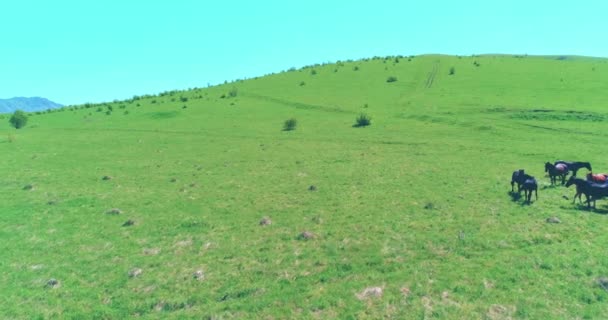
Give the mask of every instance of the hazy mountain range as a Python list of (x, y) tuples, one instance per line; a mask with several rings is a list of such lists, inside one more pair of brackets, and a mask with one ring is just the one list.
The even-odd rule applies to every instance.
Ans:
[(63, 105), (53, 102), (45, 98), (37, 97), (32, 97), (28, 98), (24, 97), (16, 97), (9, 99), (0, 99), (0, 113), (9, 113), (19, 109), (28, 112), (41, 111), (49, 109), (53, 109), (62, 107)]

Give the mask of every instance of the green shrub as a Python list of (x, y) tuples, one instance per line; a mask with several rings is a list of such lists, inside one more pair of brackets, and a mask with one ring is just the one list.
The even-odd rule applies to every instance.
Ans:
[(371, 125), (371, 117), (364, 113), (362, 113), (356, 118), (356, 122), (354, 126), (355, 127), (363, 127)]
[(18, 110), (16, 110), (10, 118), (9, 121), (10, 124), (17, 129), (19, 129), (23, 127), (27, 124), (28, 119), (27, 115), (24, 111)]
[(186, 97), (182, 97), (184, 96), (180, 97), (180, 101), (183, 102), (187, 102), (188, 100), (188, 98)]
[(295, 130), (295, 129), (297, 125), (297, 120), (294, 118), (290, 118), (284, 122), (283, 130), (286, 131), (290, 131)]
[(394, 76), (389, 76), (386, 81), (386, 82), (390, 83), (392, 82), (396, 82), (397, 80), (398, 79)]
[(453, 67), (452, 66), (449, 70), (449, 75), (454, 75), (455, 73), (455, 68)]
[(229, 92), (229, 94), (228, 92), (229, 97), (233, 98), (237, 96), (238, 94), (238, 89), (235, 87), (233, 87)]

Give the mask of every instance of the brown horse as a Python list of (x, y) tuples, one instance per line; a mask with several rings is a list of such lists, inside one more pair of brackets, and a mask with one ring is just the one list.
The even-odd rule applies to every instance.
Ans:
[(607, 182), (608, 175), (603, 173), (598, 174), (594, 174), (591, 172), (589, 172), (586, 177), (587, 179), (587, 181), (591, 181), (595, 183), (604, 184)]

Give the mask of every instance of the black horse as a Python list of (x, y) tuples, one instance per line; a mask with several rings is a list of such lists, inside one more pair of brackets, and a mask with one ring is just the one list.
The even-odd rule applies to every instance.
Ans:
[(586, 197), (586, 202), (589, 202), (589, 196), (587, 186), (589, 183), (589, 181), (578, 178), (577, 179), (574, 175), (569, 178), (569, 179), (565, 185), (567, 187), (571, 186), (573, 183), (576, 187), (576, 193), (574, 196), (573, 200), (573, 204), (574, 204), (577, 197), (579, 198), (579, 203), (582, 204), (581, 196), (584, 194)]
[(587, 162), (575, 162), (559, 160), (554, 163), (554, 165), (561, 164), (565, 164), (568, 168), (570, 170), (573, 172), (573, 176), (577, 176), (577, 171), (582, 168), (586, 168), (590, 171), (592, 171), (591, 163)]
[(567, 187), (573, 184), (577, 184), (577, 192), (580, 188), (581, 193), (586, 195), (588, 207), (590, 210), (591, 206), (591, 202), (593, 201), (593, 208), (596, 209), (596, 200), (600, 199), (604, 197), (608, 196), (608, 184), (598, 184), (588, 181), (582, 179), (576, 178), (573, 176), (568, 180)]
[(538, 200), (538, 196), (537, 191), (538, 187), (537, 182), (535, 178), (531, 176), (528, 176), (528, 177), (524, 182), (522, 185), (522, 189), (524, 190), (524, 199), (525, 197), (527, 203), (531, 203), (532, 192), (534, 191), (535, 192), (536, 200)]
[(562, 183), (562, 185), (564, 185), (566, 181), (566, 177), (568, 174), (568, 168), (566, 164), (562, 164), (562, 163), (556, 165), (552, 165), (550, 162), (546, 162), (545, 165), (545, 170), (549, 175), (551, 180), (551, 184), (554, 185), (556, 182), (557, 177), (561, 177)]
[(520, 192), (521, 188), (521, 186), (525, 180), (524, 178), (525, 172), (524, 174), (524, 169), (520, 169), (518, 170), (513, 172), (512, 175), (511, 185), (512, 187), (512, 192), (514, 192), (514, 184), (517, 184), (518, 186), (518, 192)]

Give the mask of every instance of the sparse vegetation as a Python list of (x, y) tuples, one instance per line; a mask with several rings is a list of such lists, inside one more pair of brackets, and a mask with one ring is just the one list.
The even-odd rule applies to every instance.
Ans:
[(371, 125), (371, 117), (364, 113), (361, 113), (356, 119), (355, 125), (353, 126), (358, 127), (363, 127)]
[(291, 118), (287, 120), (286, 119), (283, 126), (283, 130), (286, 131), (291, 131), (296, 129), (297, 124), (297, 120), (295, 118)]
[(238, 89), (235, 87), (233, 87), (229, 92), (228, 94), (230, 98), (234, 98), (237, 97), (238, 93)]

